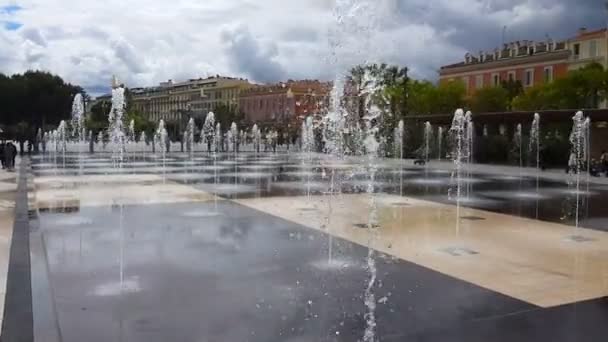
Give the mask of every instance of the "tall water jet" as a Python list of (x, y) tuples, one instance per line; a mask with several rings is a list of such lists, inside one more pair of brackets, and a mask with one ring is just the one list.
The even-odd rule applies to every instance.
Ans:
[(126, 139), (123, 124), (123, 116), (125, 108), (125, 91), (123, 87), (118, 85), (116, 79), (114, 82), (112, 92), (112, 104), (109, 116), (109, 122), (108, 133), (113, 153), (112, 158), (114, 163), (117, 163), (119, 168), (122, 168), (125, 150)]
[(219, 152), (222, 145), (222, 138), (221, 125), (219, 122), (216, 124), (215, 135), (215, 151), (218, 152)]
[(424, 131), (424, 155), (425, 161), (428, 165), (429, 160), (431, 144), (432, 136), (432, 127), (431, 123), (427, 121), (425, 124)]
[(400, 190), (400, 195), (403, 196), (403, 164), (404, 142), (404, 135), (405, 129), (403, 120), (400, 120), (394, 132), (394, 155), (399, 158), (399, 162), (400, 170), (399, 168)]
[(260, 152), (261, 138), (261, 133), (257, 125), (258, 124), (254, 124), (252, 128), (252, 133), (253, 147), (255, 152), (258, 153)]
[(186, 132), (186, 147), (188, 154), (189, 152), (190, 161), (193, 161), (194, 145), (194, 135), (196, 127), (195, 126), (195, 122), (193, 118), (190, 118), (187, 125)]
[(403, 159), (403, 154), (404, 132), (404, 121), (400, 120), (397, 126), (394, 130), (393, 136), (394, 150), (394, 155), (396, 158)]
[(89, 130), (88, 135), (88, 141), (87, 139), (89, 146), (89, 153), (93, 153), (94, 151), (94, 145), (95, 141), (92, 130)]
[[(535, 112), (534, 116), (530, 131), (530, 137), (528, 151), (528, 161), (532, 160), (533, 155), (536, 165), (535, 171), (536, 175), (536, 192), (537, 196), (536, 203), (536, 218), (538, 219), (539, 208), (538, 206), (539, 202), (538, 200), (540, 177), (540, 119), (540, 115)], [(530, 162), (527, 163), (530, 165)]]
[(160, 119), (158, 127), (156, 133), (156, 139), (160, 146), (159, 146), (161, 153), (162, 163), (163, 181), (163, 185), (166, 181), (166, 155), (168, 134), (165, 127), (165, 123), (163, 119)]
[(76, 94), (73, 101), (72, 108), (72, 119), (71, 123), (72, 127), (72, 137), (77, 145), (79, 168), (79, 172), (82, 173), (82, 149), (84, 146), (85, 135), (84, 112), (84, 103), (83, 98), (81, 94)]
[(444, 134), (443, 127), (441, 126), (438, 127), (437, 140), (438, 156), (438, 160), (441, 161), (442, 159), (443, 138)]
[(135, 126), (135, 121), (133, 120), (131, 120), (129, 124), (127, 138), (129, 142), (134, 142), (136, 141)]
[[(312, 168), (312, 157), (314, 142), (314, 125), (312, 116), (309, 116), (303, 121), (301, 130), (302, 150), (306, 155), (304, 159), (304, 164), (306, 168)], [(310, 173), (307, 177), (307, 197), (310, 202)]]
[(579, 225), (579, 214), (580, 192), (580, 175), (583, 165), (588, 164), (587, 159), (589, 156), (589, 143), (590, 119), (584, 117), (583, 111), (578, 111), (573, 118), (573, 126), (570, 137), (571, 149), (568, 165), (569, 174), (574, 174), (576, 187), (576, 201), (575, 222), (577, 228)]
[(47, 150), (47, 146), (50, 139), (50, 137), (49, 132), (44, 132), (42, 142), (42, 150), (43, 154), (46, 154)]
[(515, 153), (517, 154), (519, 159), (519, 162), (520, 174), (523, 167), (523, 146), (522, 127), (521, 123), (517, 125), (514, 134), (513, 142), (514, 148)]
[(471, 112), (467, 111), (465, 115), (465, 132), (466, 144), (467, 162), (471, 164), (473, 163), (474, 151), (474, 125)]
[(100, 145), (105, 151), (104, 136), (103, 131), (99, 131), (97, 137), (97, 144)]
[(232, 146), (231, 151), (235, 153), (235, 158), (239, 148), (239, 133), (237, 125), (235, 122), (231, 122), (230, 132), (231, 140), (230, 142)]
[(215, 142), (216, 144), (215, 137), (215, 116), (213, 112), (209, 112), (206, 117), (201, 133), (202, 139), (207, 146), (207, 153), (215, 152)]
[(369, 177), (367, 192), (370, 197), (369, 207), (368, 228), (370, 232), (368, 247), (367, 266), (370, 275), (364, 295), (365, 299), (364, 302), (367, 308), (366, 319), (366, 329), (362, 340), (371, 342), (375, 341), (376, 319), (375, 311), (376, 309), (376, 303), (374, 289), (376, 285), (377, 275), (376, 261), (374, 255), (374, 246), (379, 227), (378, 210), (375, 189), (375, 181), (377, 169), (377, 159), (380, 155), (380, 143), (379, 139), (380, 127), (383, 111), (377, 104), (387, 101), (383, 99), (384, 89), (378, 77), (366, 71), (364, 75), (360, 95), (364, 97), (365, 109), (363, 120), (365, 126), (363, 143), (366, 157), (367, 155), (367, 170)]
[(57, 145), (58, 146), (62, 153), (62, 160), (64, 170), (65, 168), (65, 162), (67, 146), (67, 126), (65, 121), (61, 119), (61, 121), (56, 132), (57, 133), (56, 138), (56, 147)]
[(138, 145), (140, 145), (142, 149), (142, 161), (145, 161), (146, 151), (147, 139), (145, 131), (142, 130), (142, 131), (140, 135)]
[(536, 169), (539, 170), (540, 168), (540, 115), (537, 113), (535, 113), (534, 116), (530, 131), (530, 138), (528, 150), (530, 158), (531, 160), (533, 155), (536, 165)]
[[(469, 137), (469, 130), (468, 126), (472, 122), (464, 112), (462, 109), (457, 109), (454, 115), (450, 131), (449, 130), (452, 149), (452, 156), (454, 167), (451, 178), (456, 181), (456, 192), (455, 196), (456, 206), (456, 227), (458, 233), (460, 224), (460, 202), (462, 198), (462, 178), (463, 164), (470, 160), (468, 155), (470, 146)], [(450, 199), (454, 200), (453, 188), (450, 188), (448, 195)]]

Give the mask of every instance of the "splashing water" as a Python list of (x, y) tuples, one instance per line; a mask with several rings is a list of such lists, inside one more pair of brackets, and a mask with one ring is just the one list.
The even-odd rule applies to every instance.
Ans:
[(168, 134), (166, 129), (164, 120), (160, 119), (158, 127), (156, 133), (156, 140), (160, 146), (159, 146), (161, 153), (162, 160), (163, 178), (163, 183), (167, 182), (166, 181), (166, 153), (168, 142)]
[(215, 151), (218, 152), (222, 145), (222, 138), (221, 125), (219, 122), (216, 124), (215, 137)]
[(441, 161), (442, 159), (443, 138), (444, 133), (443, 128), (443, 127), (439, 126), (441, 127), (438, 127), (437, 140), (438, 156), (438, 160)]
[(72, 108), (72, 137), (77, 145), (79, 166), (79, 172), (82, 173), (83, 166), (82, 163), (82, 150), (84, 143), (85, 136), (84, 113), (84, 105), (83, 98), (81, 94), (76, 94), (73, 101)]
[(213, 112), (209, 112), (206, 117), (202, 130), (201, 135), (201, 139), (206, 143), (207, 147), (207, 152), (210, 153), (215, 150), (215, 115)]
[[(468, 112), (466, 116), (462, 109), (457, 109), (454, 115), (450, 131), (450, 135), (452, 147), (452, 158), (456, 169), (452, 173), (451, 179), (456, 181), (456, 213), (457, 231), (459, 230), (460, 214), (460, 203), (462, 199), (462, 178), (463, 164), (471, 160), (469, 156), (472, 136), (470, 136), (471, 130), (468, 128), (473, 125)], [(453, 197), (453, 189), (450, 187), (448, 195), (451, 200)]]
[(431, 143), (432, 137), (432, 127), (431, 123), (427, 121), (425, 124), (424, 133), (424, 150), (425, 160), (428, 165), (429, 160)]
[(573, 126), (570, 137), (571, 151), (568, 165), (569, 173), (575, 177), (576, 193), (575, 218), (575, 226), (579, 227), (580, 192), (580, 175), (583, 170), (583, 166), (589, 167), (590, 129), (590, 118), (584, 116), (583, 111), (578, 111), (573, 118)]
[(66, 123), (63, 119), (59, 125), (57, 130), (55, 132), (55, 141), (56, 151), (60, 149), (62, 153), (62, 160), (64, 170), (65, 168), (65, 163), (67, 144), (67, 127)]
[(238, 151), (239, 139), (239, 131), (236, 123), (232, 121), (229, 133), (231, 149), (230, 150), (235, 153), (235, 158)]
[(75, 141), (79, 143), (83, 141), (85, 137), (84, 112), (84, 103), (83, 98), (81, 94), (76, 94), (73, 101), (72, 108), (72, 136)]
[(186, 134), (186, 145), (187, 151), (190, 155), (190, 158), (192, 161), (194, 149), (194, 133), (196, 128), (195, 126), (195, 122), (193, 118), (190, 118), (187, 125)]
[(514, 149), (518, 155), (519, 159), (519, 163), (520, 173), (523, 166), (523, 152), (522, 145), (523, 147), (522, 134), (522, 126), (521, 124), (517, 124), (513, 139)]
[(112, 89), (112, 105), (109, 116), (109, 125), (108, 132), (112, 148), (113, 154), (112, 158), (114, 162), (118, 162), (119, 168), (122, 168), (123, 158), (124, 158), (126, 137), (123, 126), (123, 116), (125, 108), (125, 92), (124, 88), (119, 86)]

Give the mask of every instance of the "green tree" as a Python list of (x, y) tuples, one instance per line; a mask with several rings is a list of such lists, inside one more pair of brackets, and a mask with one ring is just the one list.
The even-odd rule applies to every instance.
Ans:
[[(16, 74), (9, 77), (5, 75), (0, 74), (0, 121), (7, 129), (7, 137), (22, 140), (33, 140), (38, 128), (46, 129), (46, 126), (56, 126), (60, 121), (69, 119), (74, 95), (80, 93), (86, 95), (82, 88), (65, 82), (59, 77), (46, 72), (36, 71), (28, 71), (23, 74)], [(22, 122), (18, 130), (10, 128)]]
[(509, 93), (504, 87), (487, 87), (477, 91), (471, 101), (471, 109), (477, 113), (507, 111), (510, 105), (509, 97)]
[(420, 115), (438, 113), (436, 100), (439, 94), (437, 87), (428, 81), (421, 81), (415, 80), (408, 85), (408, 96), (409, 94), (408, 103), (410, 113)]
[(598, 108), (600, 102), (608, 98), (608, 73), (600, 64), (592, 63), (580, 69), (569, 72), (566, 77), (558, 79), (552, 83), (542, 85), (530, 88), (526, 92), (515, 97), (512, 102), (513, 108), (519, 110), (573, 109), (590, 108)]
[(514, 98), (524, 93), (523, 85), (522, 85), (521, 81), (517, 80), (508, 80), (506, 81), (502, 81), (501, 83), (501, 87), (506, 91), (507, 97), (507, 103), (506, 108), (507, 110), (511, 110), (511, 104)]
[(218, 122), (221, 124), (222, 130), (227, 130), (231, 125), (233, 121), (238, 124), (242, 121), (244, 117), (243, 113), (237, 111), (234, 106), (229, 106), (223, 103), (218, 103), (213, 111), (215, 115), (216, 122)]
[(436, 106), (434, 112), (437, 113), (450, 113), (454, 112), (457, 108), (461, 108), (466, 107), (466, 89), (464, 83), (455, 81), (453, 82), (449, 82), (444, 84), (440, 84), (437, 88), (437, 93), (436, 98), (432, 100), (434, 101)]

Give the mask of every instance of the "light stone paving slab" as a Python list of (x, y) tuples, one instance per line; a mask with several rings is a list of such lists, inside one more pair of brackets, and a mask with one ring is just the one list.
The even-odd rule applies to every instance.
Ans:
[[(10, 251), (15, 215), (14, 211), (18, 177), (18, 172), (9, 172), (5, 170), (0, 170), (0, 327), (2, 324), (4, 310), (9, 261), (10, 257)], [(20, 161), (18, 159), (15, 165), (19, 165)]]
[[(376, 250), (497, 292), (543, 307), (550, 307), (608, 296), (608, 233), (507, 215), (389, 195), (377, 195), (379, 228), (371, 231), (366, 227), (369, 219), (370, 199), (368, 194), (334, 196), (331, 208), (331, 218), (327, 220), (328, 196), (259, 198), (235, 200), (236, 202), (261, 211), (347, 240), (365, 246), (369, 244)], [(458, 225), (456, 218), (458, 214), (461, 218)]]
[(74, 179), (70, 177), (58, 177), (54, 181), (55, 187), (44, 187), (38, 188), (30, 199), (36, 208), (43, 210), (51, 210), (65, 208), (74, 208), (84, 206), (109, 206), (121, 204), (126, 205), (164, 203), (172, 203), (206, 201), (213, 201), (215, 197), (211, 194), (186, 185), (178, 184), (163, 180), (161, 176), (151, 175), (138, 175), (134, 178), (111, 177), (102, 176), (95, 179), (100, 182), (91, 182), (83, 183), (79, 182), (77, 186), (70, 186), (62, 187), (63, 184), (69, 183)]

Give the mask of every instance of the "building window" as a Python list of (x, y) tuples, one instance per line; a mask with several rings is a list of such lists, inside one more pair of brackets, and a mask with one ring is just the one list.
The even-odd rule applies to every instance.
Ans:
[(515, 71), (509, 71), (508, 74), (508, 80), (511, 81), (515, 81), (516, 79), (516, 75)]
[(544, 82), (547, 83), (551, 82), (553, 79), (553, 67), (551, 66), (549, 66), (544, 68)]
[(596, 57), (597, 55), (597, 41), (595, 40), (591, 40), (589, 43), (589, 57), (592, 58)]
[(534, 83), (534, 69), (527, 69), (525, 72), (525, 86), (529, 87), (533, 85)]
[(580, 55), (580, 43), (579, 45), (578, 43), (573, 45), (573, 54), (575, 59), (578, 59)]
[(483, 75), (477, 75), (475, 79), (475, 86), (478, 90), (479, 89), (483, 88)]
[(462, 76), (462, 81), (464, 85), (466, 90), (468, 91), (469, 89), (469, 76), (464, 76), (463, 78)]
[(493, 86), (495, 86), (495, 87), (500, 85), (500, 75), (498, 73), (494, 73), (493, 75), (492, 73), (492, 78)]

